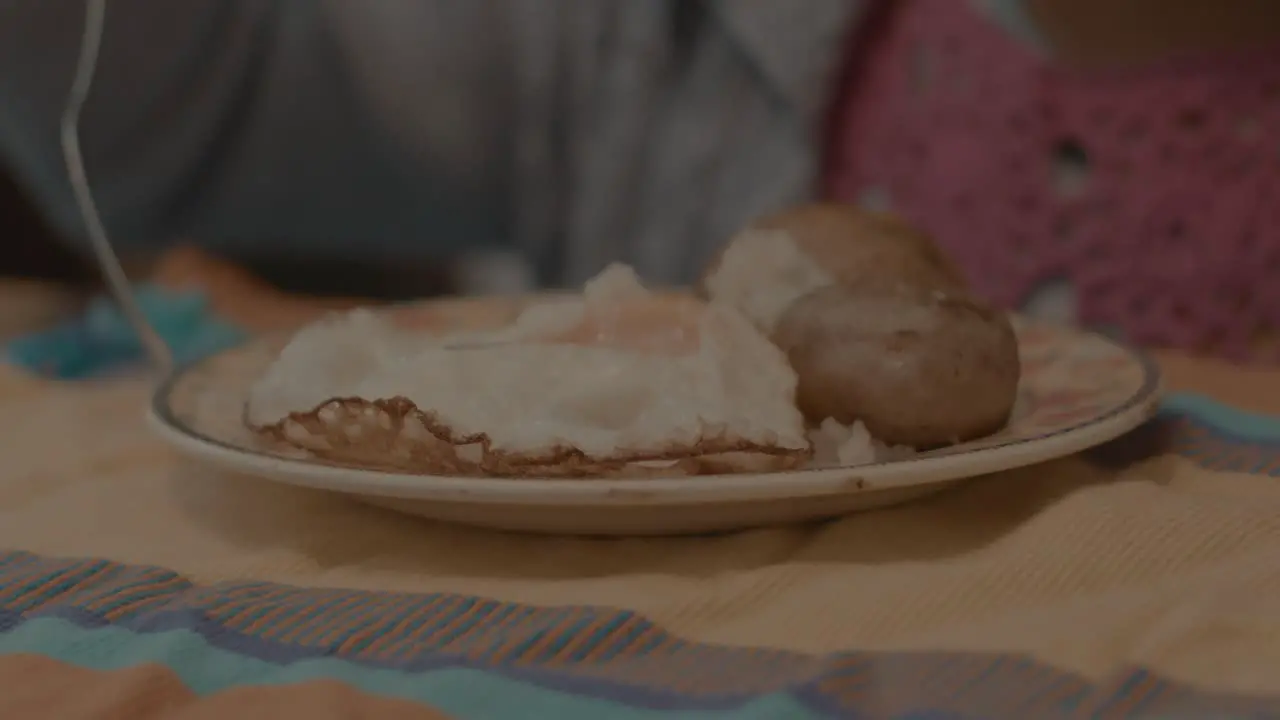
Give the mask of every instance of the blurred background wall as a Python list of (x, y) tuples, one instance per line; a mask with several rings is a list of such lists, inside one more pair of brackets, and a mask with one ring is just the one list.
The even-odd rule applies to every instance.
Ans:
[(0, 234), (3, 250), (0, 254), (0, 276), (9, 277), (49, 279), (80, 284), (94, 283), (96, 275), (85, 260), (67, 249), (66, 245), (57, 238), (32, 207), (4, 167), (0, 165)]

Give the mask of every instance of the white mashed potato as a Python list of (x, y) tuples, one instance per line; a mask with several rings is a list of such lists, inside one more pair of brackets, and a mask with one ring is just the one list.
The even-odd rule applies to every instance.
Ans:
[(712, 299), (735, 307), (769, 337), (773, 334), (782, 315), (795, 301), (813, 291), (832, 284), (834, 280), (810, 255), (802, 250), (789, 232), (775, 230), (747, 230), (740, 234), (725, 249), (716, 268), (705, 280), (706, 291)]
[(811, 466), (816, 468), (827, 467), (848, 467), (904, 459), (917, 453), (910, 447), (887, 445), (874, 438), (861, 421), (848, 427), (829, 418), (818, 427), (811, 430), (809, 434), (813, 450)]

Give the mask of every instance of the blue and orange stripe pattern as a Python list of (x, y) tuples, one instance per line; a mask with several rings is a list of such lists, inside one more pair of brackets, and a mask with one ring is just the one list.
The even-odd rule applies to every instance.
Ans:
[[(0, 653), (33, 652), (83, 663), (161, 662), (178, 670), (190, 685), (208, 690), (233, 682), (283, 682), (309, 673), (354, 683), (371, 692), (418, 698), (467, 718), (478, 694), (486, 696), (486, 712), (507, 701), (514, 717), (648, 717), (675, 711), (686, 717), (766, 718), (911, 717), (917, 718), (1240, 717), (1280, 716), (1280, 698), (1238, 698), (1200, 692), (1135, 668), (1100, 685), (1024, 657), (949, 653), (808, 655), (767, 649), (732, 648), (681, 640), (636, 613), (597, 606), (537, 607), (447, 593), (417, 594), (305, 589), (260, 582), (200, 586), (171, 571), (91, 559), (51, 559), (20, 552), (0, 553)], [(1139, 434), (1096, 452), (1101, 461), (1130, 461), (1143, 452), (1180, 453), (1209, 468), (1275, 475), (1280, 454), (1280, 423), (1215, 409), (1194, 398), (1179, 398)]]

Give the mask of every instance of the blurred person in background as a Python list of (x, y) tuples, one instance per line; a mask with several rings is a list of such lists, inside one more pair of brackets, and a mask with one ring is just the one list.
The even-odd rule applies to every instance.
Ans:
[[(214, 253), (255, 266), (284, 262), (411, 267), (426, 275), (448, 263), (467, 273), (468, 258), (510, 248), (529, 261), (539, 284), (579, 284), (611, 260), (628, 261), (653, 283), (686, 282), (725, 237), (759, 211), (810, 197), (816, 189), (823, 112), (845, 39), (863, 4), (846, 0), (804, 0), (802, 13), (789, 3), (728, 0), (427, 0), (411, 2), (346, 0), (109, 0), (98, 76), (82, 120), (87, 168), (107, 226), (123, 252), (145, 257), (188, 237)], [(83, 2), (0, 0), (0, 151), (46, 214), (68, 237), (80, 236), (80, 222), (61, 168), (57, 123), (70, 84), (83, 26)]]
[(1280, 360), (1280, 288), (1269, 279), (1280, 271), (1280, 40), (1280, 3), (1273, 0), (886, 0), (852, 37), (845, 78), (836, 89), (826, 191), (841, 200), (884, 206), (930, 229), (984, 295), (1007, 307), (1107, 330), (1140, 344), (1270, 361)]
[[(1280, 5), (1271, 0), (749, 0), (487, 0), (416, 2), (189, 0), (110, 0), (98, 82), (83, 119), (88, 169), (114, 240), (133, 256), (157, 256), (184, 237), (215, 253), (255, 267), (320, 262), (468, 272), (469, 259), (508, 249), (527, 261), (538, 284), (577, 284), (611, 260), (627, 261), (655, 283), (688, 283), (728, 235), (759, 214), (819, 195), (892, 210), (930, 230), (964, 267), (981, 293), (1008, 306), (1111, 329), (1140, 342), (1241, 355), (1274, 356), (1280, 304), (1265, 276), (1280, 260), (1272, 223), (1280, 86)], [(0, 0), (0, 151), (46, 215), (70, 238), (81, 234), (57, 146), (57, 123), (76, 59), (84, 10), (81, 2)], [(214, 278), (208, 256), (187, 254), (183, 271)], [(466, 289), (492, 289), (493, 264)], [(504, 289), (532, 282), (516, 271)]]

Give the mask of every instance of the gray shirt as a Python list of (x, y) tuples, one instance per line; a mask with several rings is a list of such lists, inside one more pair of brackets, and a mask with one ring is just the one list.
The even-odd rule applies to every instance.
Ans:
[[(534, 262), (544, 282), (578, 283), (611, 260), (627, 261), (655, 282), (687, 282), (726, 236), (754, 215), (809, 196), (815, 191), (822, 119), (848, 34), (863, 13), (861, 0), (109, 0), (99, 78), (83, 118), (87, 165), (96, 194), (117, 245), (145, 251), (186, 236), (239, 255), (262, 249), (401, 262), (428, 262), (488, 247), (512, 247)], [(71, 238), (81, 234), (57, 145), (57, 120), (69, 86), (83, 22), (84, 5), (74, 0), (0, 0), (0, 152), (52, 221)]]

